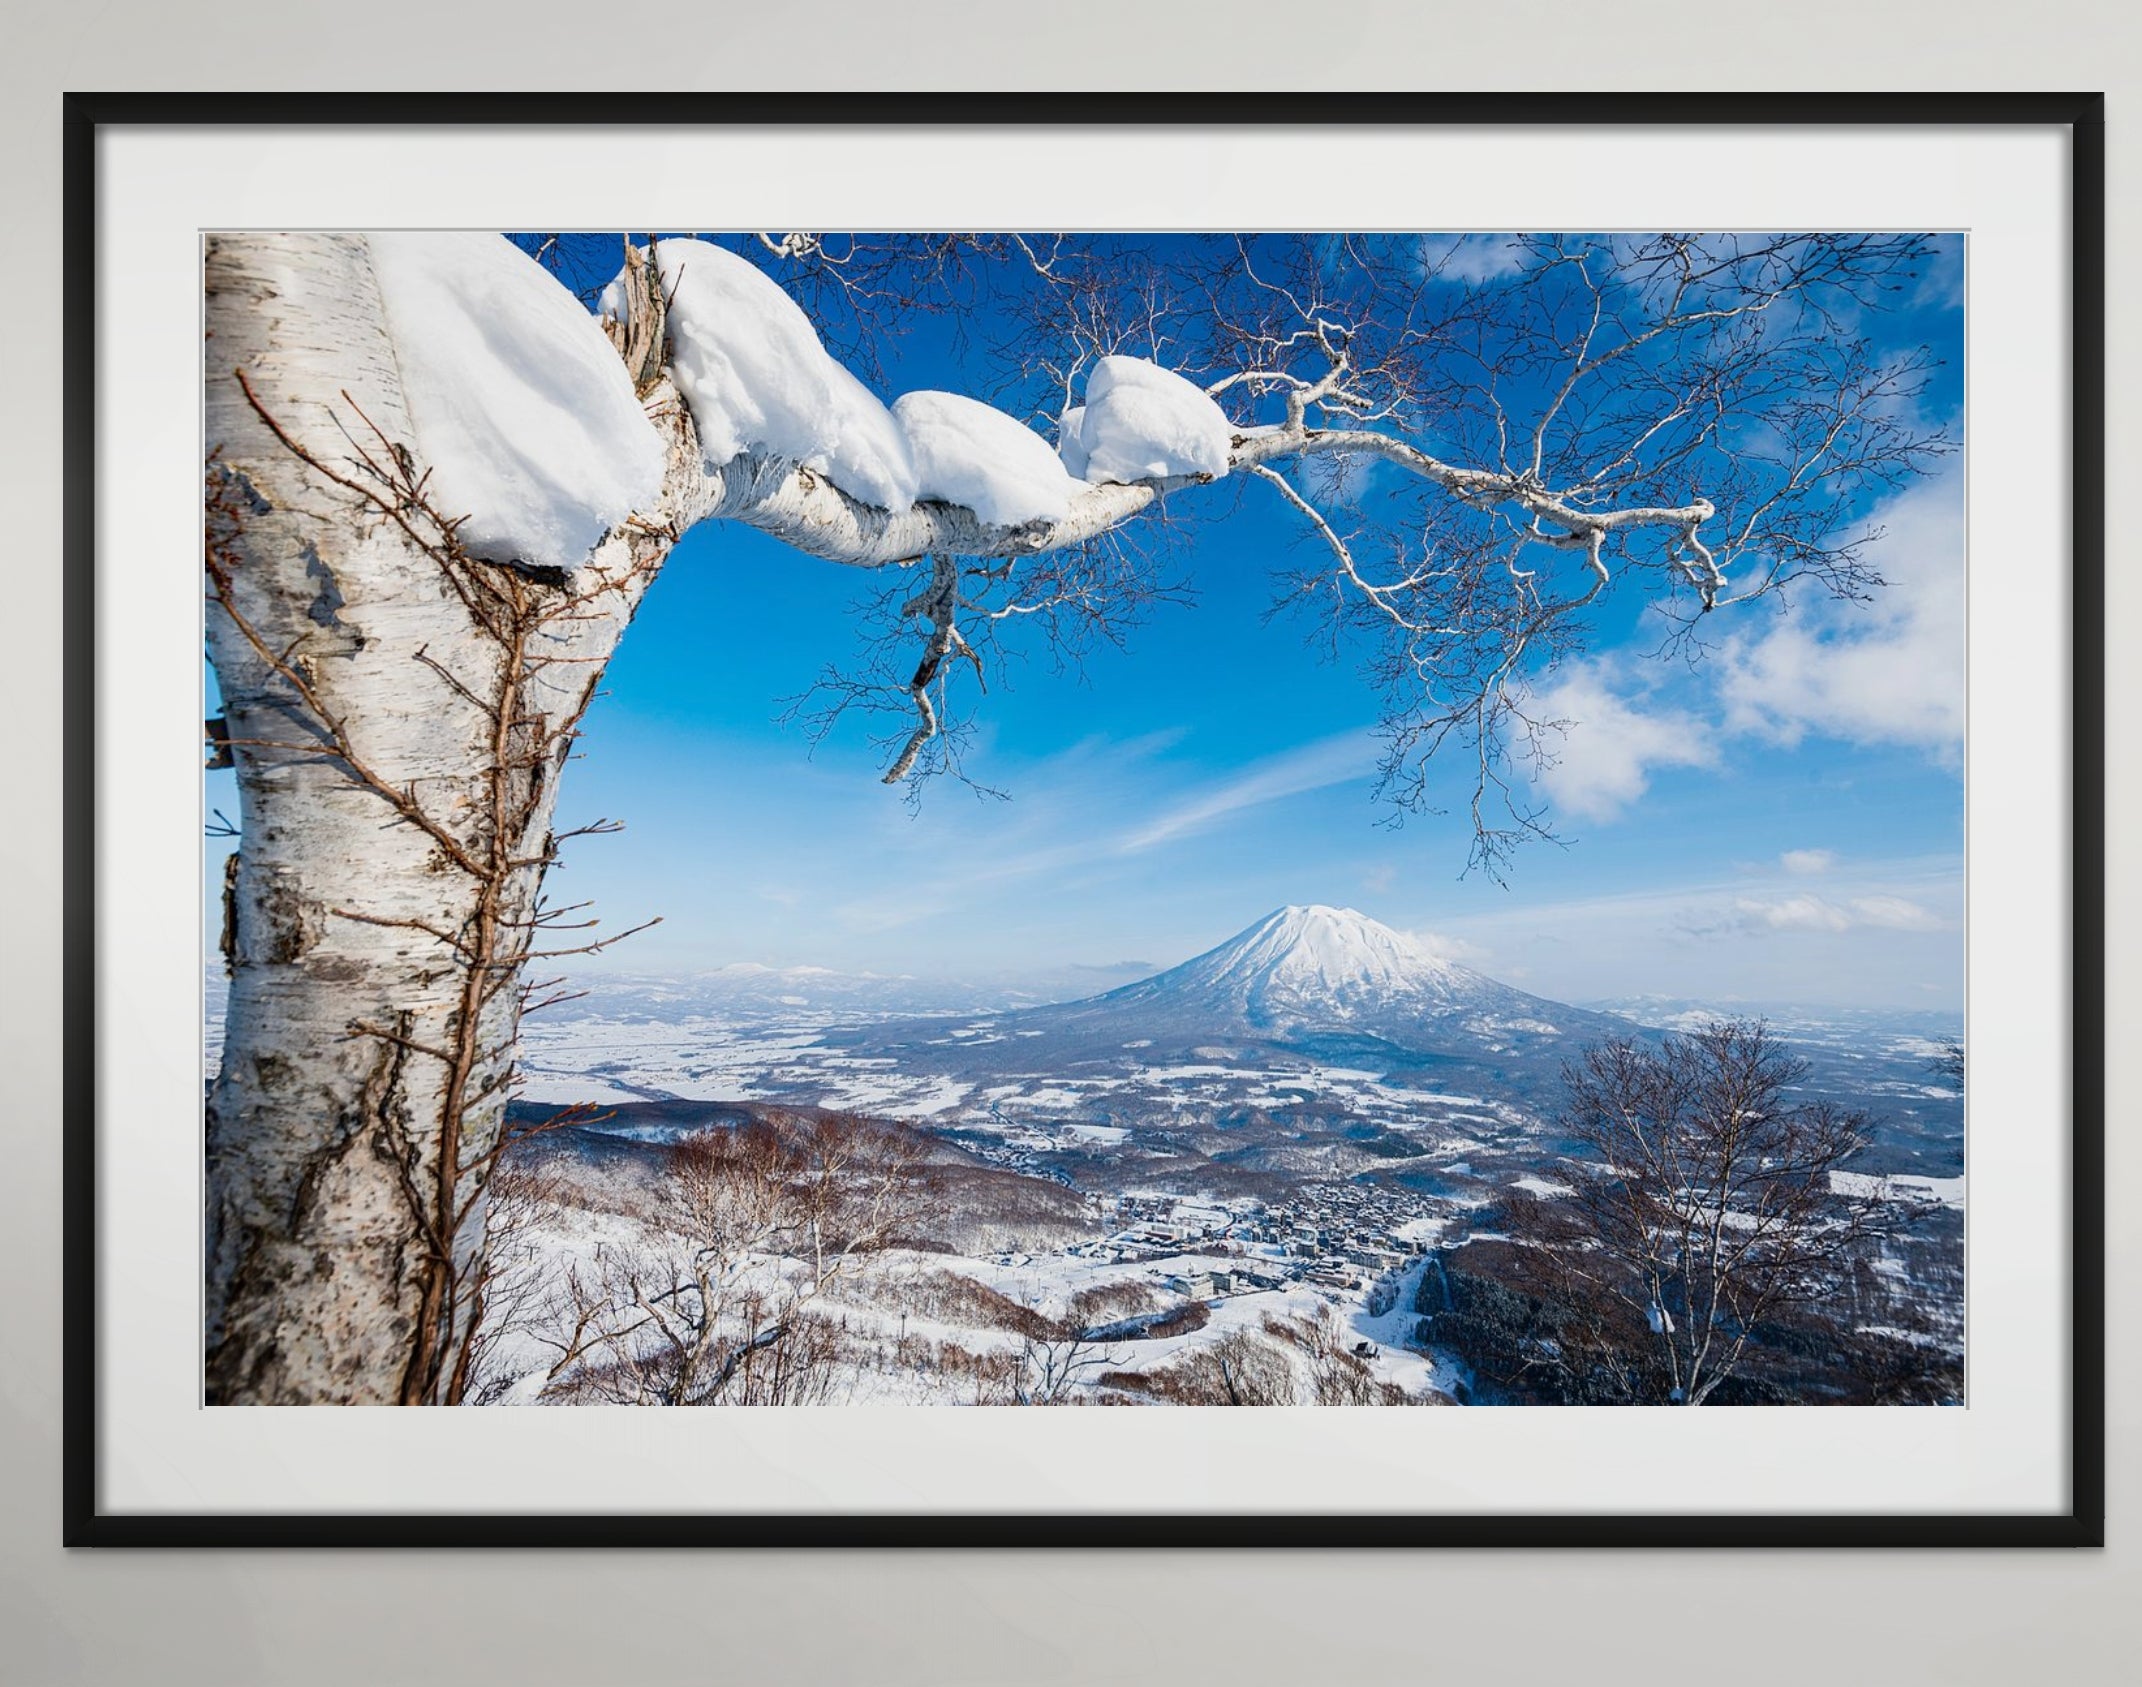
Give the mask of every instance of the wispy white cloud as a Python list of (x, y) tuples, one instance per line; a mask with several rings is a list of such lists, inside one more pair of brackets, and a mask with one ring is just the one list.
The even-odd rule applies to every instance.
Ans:
[(1442, 234), (1426, 236), (1419, 243), (1418, 252), (1423, 271), (1441, 278), (1475, 286), (1522, 269), (1522, 254), (1508, 233), (1473, 233), (1460, 235)]
[(1875, 512), (1874, 524), (1885, 532), (1870, 555), (1886, 583), (1867, 604), (1803, 594), (1764, 631), (1737, 635), (1721, 650), (1720, 687), (1729, 729), (1791, 746), (1810, 732), (1858, 743), (1899, 744), (1927, 749), (1950, 762), (1960, 757), (1965, 717), (1965, 516), (1961, 476), (1946, 472), (1902, 492)]
[(1430, 930), (1416, 930), (1406, 934), (1416, 943), (1434, 957), (1451, 963), (1476, 967), (1490, 958), (1491, 952), (1488, 948), (1453, 934)]
[[(1531, 699), (1534, 714), (1565, 723), (1560, 753), (1534, 781), (1558, 814), (1598, 823), (1617, 818), (1646, 794), (1655, 769), (1719, 766), (1725, 752), (1750, 755), (1763, 742), (1791, 747), (1811, 734), (1861, 744), (1923, 748), (1946, 766), (1960, 762), (1965, 710), (1965, 532), (1961, 478), (1944, 472), (1894, 497), (1873, 514), (1882, 535), (1870, 554), (1885, 583), (1868, 602), (1841, 602), (1810, 590), (1772, 608), (1750, 604), (1737, 613), (1769, 617), (1767, 624), (1727, 637), (1709, 671), (1715, 693), (1692, 705), (1683, 681), (1668, 711), (1633, 664), (1597, 659), (1572, 665)], [(1837, 863), (1830, 850), (1784, 851), (1779, 864), (1796, 876), (1826, 873)]]
[(1869, 896), (1852, 900), (1851, 907), (1863, 924), (1882, 929), (1923, 931), (1944, 929), (1947, 923), (1921, 905), (1904, 898), (1892, 896)]
[(1102, 871), (1237, 821), (1262, 807), (1324, 788), (1369, 779), (1379, 761), (1376, 741), (1363, 729), (1321, 738), (1276, 754), (1183, 794), (1163, 755), (1183, 736), (1167, 730), (1124, 740), (1088, 739), (1026, 773), (1022, 800), (995, 811), (990, 832), (931, 828), (932, 820), (888, 834), (883, 842), (909, 865), (907, 873), (827, 910), (851, 933), (878, 934), (926, 924), (973, 906), (978, 894), (1007, 893), (1032, 880), (1062, 881)]
[(1767, 898), (1740, 896), (1724, 914), (1709, 908), (1692, 914), (1682, 928), (1695, 936), (1756, 935), (1773, 932), (1841, 933), (1866, 928), (1900, 931), (1939, 931), (1948, 923), (1922, 905), (1900, 895), (1876, 894), (1839, 901), (1804, 893)]
[(1784, 851), (1779, 858), (1779, 863), (1787, 873), (1798, 876), (1812, 876), (1827, 873), (1837, 864), (1837, 855), (1829, 849), (1810, 848)]
[(1966, 245), (1964, 236), (1951, 234), (1938, 239), (1929, 260), (1923, 268), (1913, 299), (1914, 306), (1952, 309), (1962, 308), (1966, 299)]
[(1452, 947), (1452, 957), (1506, 981), (1531, 973), (1526, 987), (1558, 1000), (1580, 1001), (1648, 994), (1771, 1002), (1923, 1003), (1930, 997), (1960, 1001), (1965, 879), (1960, 855), (1853, 858), (1817, 882), (1776, 869), (1757, 876), (1740, 870), (1606, 894), (1421, 914), (1415, 937), (1470, 946), (1481, 958)]
[(1136, 854), (1209, 828), (1239, 813), (1297, 795), (1363, 778), (1378, 764), (1376, 743), (1362, 732), (1349, 732), (1322, 739), (1256, 763), (1240, 773), (1173, 804), (1115, 837), (1106, 847), (1115, 854)]
[(1735, 901), (1736, 923), (1744, 928), (1780, 931), (1846, 931), (1855, 923), (1847, 911), (1824, 899), (1809, 894), (1769, 900), (1742, 898)]
[(1564, 723), (1560, 753), (1539, 772), (1537, 781), (1558, 813), (1598, 822), (1613, 818), (1647, 792), (1652, 770), (1661, 767), (1706, 767), (1718, 764), (1719, 751), (1707, 732), (1686, 717), (1651, 712), (1616, 688), (1612, 667), (1595, 660), (1569, 667), (1554, 684), (1536, 692), (1531, 708), (1537, 717)]

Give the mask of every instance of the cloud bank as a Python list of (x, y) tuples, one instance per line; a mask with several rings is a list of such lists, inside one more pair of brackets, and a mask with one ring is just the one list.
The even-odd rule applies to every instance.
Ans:
[(1810, 732), (1859, 744), (1898, 744), (1927, 750), (1949, 765), (1960, 763), (1965, 721), (1965, 516), (1960, 480), (1949, 474), (1919, 483), (1880, 507), (1873, 521), (1885, 534), (1871, 554), (1886, 583), (1869, 603), (1851, 603), (1804, 592), (1763, 631), (1735, 635), (1722, 650), (1720, 690), (1730, 730), (1792, 746)]

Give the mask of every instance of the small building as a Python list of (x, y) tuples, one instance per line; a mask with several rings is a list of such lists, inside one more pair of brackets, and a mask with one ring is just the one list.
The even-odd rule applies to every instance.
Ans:
[(1384, 1271), (1395, 1269), (1404, 1262), (1404, 1256), (1392, 1250), (1372, 1245), (1361, 1245), (1350, 1249), (1347, 1256), (1352, 1263), (1371, 1270)]

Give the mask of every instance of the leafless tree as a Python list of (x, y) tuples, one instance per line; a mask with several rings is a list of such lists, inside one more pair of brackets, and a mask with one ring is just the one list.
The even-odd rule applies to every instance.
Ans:
[(1011, 1383), (1011, 1400), (1019, 1405), (1056, 1405), (1065, 1403), (1080, 1384), (1124, 1363), (1124, 1353), (1113, 1344), (1122, 1334), (1122, 1324), (1106, 1322), (1108, 1313), (1128, 1299), (1120, 1286), (1095, 1286), (1072, 1296), (1068, 1305), (1054, 1314), (1030, 1303), (1019, 1323), (1021, 1343)]
[(1832, 1174), (1865, 1146), (1868, 1119), (1797, 1093), (1808, 1069), (1759, 1022), (1725, 1021), (1649, 1046), (1630, 1037), (1595, 1044), (1564, 1074), (1570, 1102), (1557, 1127), (1589, 1149), (1593, 1161), (1572, 1174), (1572, 1192), (1513, 1204), (1510, 1223), (1520, 1273), (1556, 1308), (1561, 1320), (1538, 1357), (1603, 1397), (1700, 1405), (1734, 1374), (1766, 1319), (1838, 1296), (1857, 1257), (1884, 1226), (1880, 1202), (1833, 1189)]
[(552, 1396), (662, 1405), (811, 1403), (826, 1397), (845, 1347), (836, 1326), (815, 1314), (816, 1302), (844, 1270), (926, 1216), (934, 1199), (920, 1144), (910, 1135), (846, 1116), (788, 1117), (686, 1137), (668, 1150), (640, 1236), (602, 1244), (589, 1268), (558, 1272), (547, 1344), (559, 1355), (545, 1382)]
[(1247, 1407), (1254, 1406), (1290, 1406), (1298, 1403), (1299, 1379), (1287, 1351), (1270, 1339), (1246, 1330), (1233, 1330), (1214, 1343), (1197, 1346), (1171, 1365), (1144, 1380), (1157, 1396), (1177, 1404)]
[(513, 1378), (500, 1370), (506, 1348), (523, 1339), (558, 1349), (562, 1363), (578, 1357), (578, 1342), (588, 1333), (586, 1318), (575, 1321), (563, 1315), (577, 1280), (553, 1267), (546, 1233), (570, 1203), (569, 1194), (547, 1170), (523, 1157), (506, 1156), (495, 1170), (486, 1189), (486, 1245), (482, 1256), (481, 1315), (472, 1320), (467, 1367), (469, 1384), (462, 1397), (472, 1403), (490, 1403), (502, 1397)]
[(1318, 1405), (1393, 1405), (1407, 1402), (1403, 1388), (1377, 1379), (1365, 1359), (1353, 1351), (1353, 1344), (1328, 1302), (1320, 1302), (1309, 1315), (1283, 1318), (1267, 1315), (1261, 1323), (1266, 1333), (1296, 1349), (1307, 1363), (1310, 1403)]
[(1045, 1334), (1024, 1334), (1014, 1386), (1014, 1402), (1023, 1405), (1061, 1405), (1078, 1383), (1123, 1363), (1121, 1354), (1113, 1351), (1076, 1324), (1059, 1326)]

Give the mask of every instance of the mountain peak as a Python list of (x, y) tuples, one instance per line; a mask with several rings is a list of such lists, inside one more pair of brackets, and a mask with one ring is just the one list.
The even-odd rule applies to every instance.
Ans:
[(1295, 905), (1291, 904), (1275, 911), (1259, 924), (1281, 921), (1296, 924), (1322, 923), (1327, 924), (1376, 925), (1380, 924), (1357, 910), (1321, 904)]
[(1127, 1009), (1217, 1028), (1230, 1025), (1266, 1034), (1317, 1027), (1333, 1029), (1412, 1026), (1515, 996), (1507, 988), (1433, 955), (1415, 940), (1354, 909), (1310, 903), (1279, 908), (1220, 945), (1164, 973), (1096, 999), (1090, 1006)]
[(1460, 978), (1460, 970), (1434, 956), (1413, 939), (1353, 909), (1314, 904), (1282, 907), (1208, 954), (1188, 963), (1216, 982), (1223, 978), (1241, 983), (1254, 993), (1328, 997), (1342, 1006), (1395, 997), (1447, 997)]

